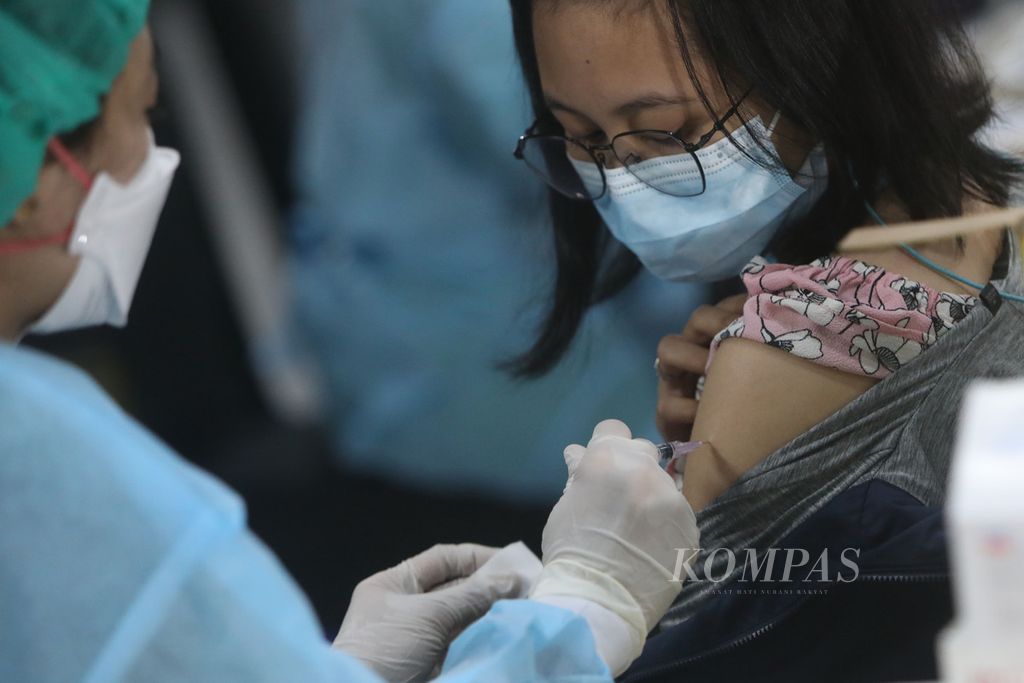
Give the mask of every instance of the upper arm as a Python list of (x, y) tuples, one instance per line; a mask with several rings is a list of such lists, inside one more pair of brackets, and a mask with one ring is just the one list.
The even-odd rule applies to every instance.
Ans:
[(777, 348), (745, 339), (728, 339), (721, 344), (708, 371), (703, 392), (694, 423), (692, 439), (708, 443), (687, 459), (684, 475), (684, 492), (692, 506), (698, 510), (705, 507), (747, 471), (773, 452), (834, 413), (874, 385), (878, 380), (837, 370), (797, 357)]

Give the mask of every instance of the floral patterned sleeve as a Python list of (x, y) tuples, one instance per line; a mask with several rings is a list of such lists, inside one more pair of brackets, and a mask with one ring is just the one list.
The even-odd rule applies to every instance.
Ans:
[(842, 371), (882, 379), (915, 359), (969, 313), (980, 302), (976, 297), (942, 292), (871, 265), (845, 257), (823, 258), (804, 266), (770, 264), (757, 257), (745, 267), (742, 277), (750, 295), (741, 317), (714, 338), (708, 362), (709, 368), (720, 342), (733, 337), (753, 340), (779, 348), (799, 357)]

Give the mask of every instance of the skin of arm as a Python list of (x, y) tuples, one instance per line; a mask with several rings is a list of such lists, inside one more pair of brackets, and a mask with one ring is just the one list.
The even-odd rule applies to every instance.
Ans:
[[(696, 512), (702, 510), (729, 487), (744, 473), (769, 455), (836, 412), (872, 387), (878, 380), (839, 371), (796, 357), (780, 349), (741, 338), (733, 338), (722, 342), (706, 375), (704, 390), (694, 420), (691, 439), (707, 443), (690, 455), (685, 466), (683, 491)], [(999, 231), (968, 236), (959, 249), (953, 241), (923, 245), (919, 248), (926, 256), (976, 281), (988, 281), (1005, 236)], [(960, 284), (928, 269), (899, 249), (846, 254), (846, 256), (896, 272), (940, 291), (978, 294)], [(970, 213), (992, 210), (990, 205), (972, 204)]]
[(722, 342), (706, 377), (704, 389), (694, 423), (692, 438), (706, 444), (690, 455), (685, 465), (683, 493), (696, 511), (703, 509), (730, 486), (745, 472), (773, 452), (833, 414), (872, 387), (878, 380), (828, 368), (794, 356), (780, 349), (748, 340), (734, 338)]

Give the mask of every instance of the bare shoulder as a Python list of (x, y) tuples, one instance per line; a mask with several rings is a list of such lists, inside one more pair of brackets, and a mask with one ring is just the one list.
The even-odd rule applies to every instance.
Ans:
[(792, 355), (778, 348), (744, 339), (729, 339), (722, 343), (707, 374), (705, 386), (694, 423), (693, 438), (710, 444), (703, 456), (690, 458), (686, 466), (684, 491), (694, 508), (703, 508), (745, 472), (773, 452), (831, 415), (873, 386), (877, 380), (832, 369)]

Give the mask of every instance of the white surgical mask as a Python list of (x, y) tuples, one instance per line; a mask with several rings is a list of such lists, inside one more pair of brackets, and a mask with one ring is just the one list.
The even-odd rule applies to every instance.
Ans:
[[(822, 149), (814, 151), (796, 179), (771, 165), (776, 151), (770, 140), (777, 118), (767, 130), (759, 117), (732, 133), (733, 142), (727, 138), (697, 152), (706, 177), (706, 192), (696, 197), (677, 197), (648, 187), (625, 168), (604, 170), (608, 191), (594, 203), (611, 233), (641, 260), (650, 271), (662, 279), (684, 282), (713, 282), (737, 276), (750, 259), (762, 253), (782, 226), (809, 211), (827, 188), (827, 167)], [(670, 190), (673, 177), (690, 186), (700, 172), (690, 153), (652, 159), (639, 165), (658, 169), (658, 184)], [(595, 164), (572, 160), (582, 179), (596, 194), (601, 188), (600, 170)], [(763, 166), (748, 157), (744, 151), (763, 161)], [(766, 151), (757, 146), (755, 136), (760, 139)]]
[(121, 327), (125, 326), (139, 279), (180, 158), (176, 150), (157, 147), (151, 133), (147, 158), (133, 179), (126, 185), (120, 184), (104, 172), (96, 177), (78, 214), (68, 246), (69, 251), (81, 257), (75, 273), (58, 300), (44, 316), (29, 329), (32, 333), (47, 334), (106, 324)]

